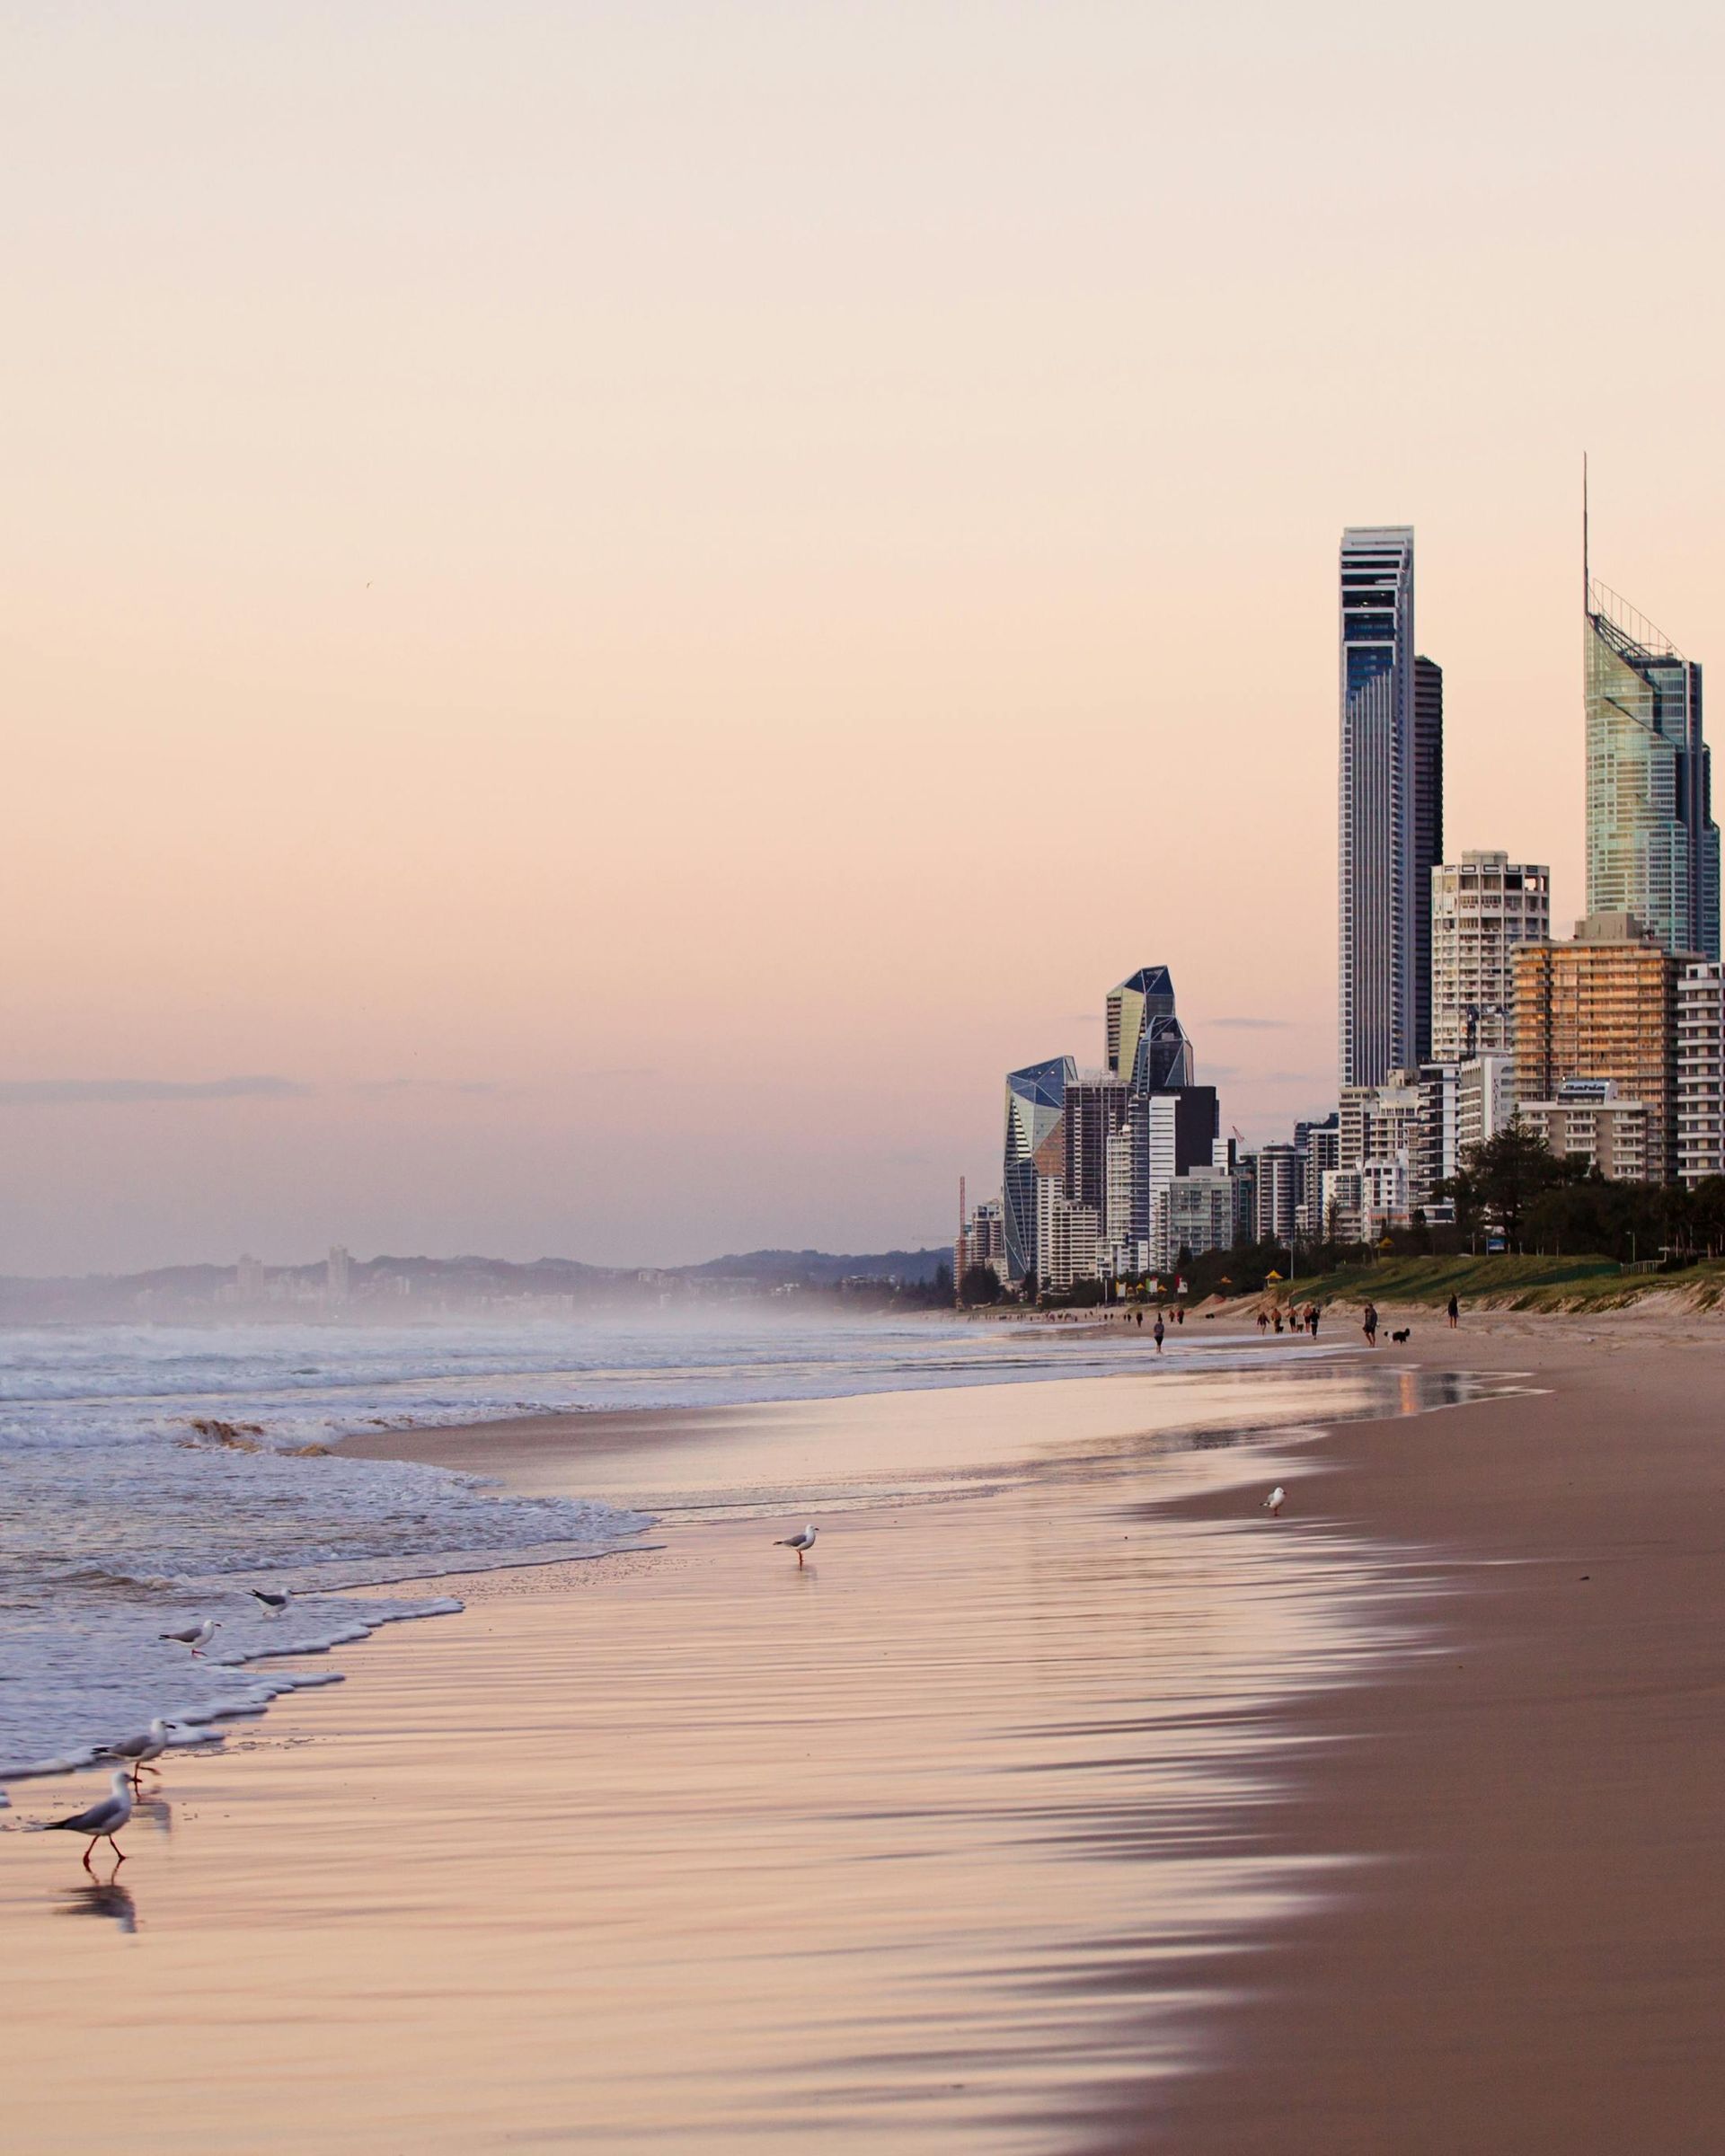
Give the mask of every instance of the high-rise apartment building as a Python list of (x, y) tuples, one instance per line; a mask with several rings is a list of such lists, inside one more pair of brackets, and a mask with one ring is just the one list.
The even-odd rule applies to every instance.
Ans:
[(1108, 1269), (1115, 1277), (1141, 1274), (1150, 1267), (1151, 1256), (1145, 1227), (1146, 1206), (1142, 1196), (1143, 1146), (1138, 1126), (1128, 1118), (1108, 1137), (1106, 1158), (1106, 1195), (1102, 1218), (1102, 1244)]
[(1517, 943), (1550, 939), (1550, 871), (1545, 866), (1511, 862), (1504, 852), (1467, 850), (1455, 862), (1440, 864), (1430, 873), (1431, 1061), (1460, 1063), (1485, 1050), (1508, 1050), (1512, 1045), (1514, 990), (1512, 952)]
[(1340, 724), (1339, 769), (1340, 1063), (1342, 1085), (1375, 1083), (1417, 1056), (1420, 1022), (1420, 913), (1429, 904), (1429, 870), (1441, 847), (1442, 695), (1440, 669), (1431, 666), (1420, 692), (1414, 648), (1414, 535), (1411, 527), (1349, 527), (1342, 535), (1340, 562)]
[(1453, 1063), (1429, 1062), (1421, 1065), (1418, 1074), (1418, 1113), (1408, 1153), (1408, 1196), (1410, 1207), (1430, 1211), (1444, 1202), (1438, 1198), (1438, 1187), (1455, 1174), (1459, 1162), (1460, 1066)]
[(1004, 1207), (997, 1199), (979, 1202), (969, 1217), (954, 1244), (953, 1274), (955, 1285), (961, 1286), (967, 1272), (974, 1268), (987, 1268), (1004, 1281), (1005, 1273)]
[(1108, 1164), (1110, 1142), (1129, 1118), (1134, 1097), (1128, 1081), (1104, 1073), (1086, 1072), (1065, 1087), (1065, 1182), (1069, 1201), (1093, 1208), (1100, 1220), (1106, 1215), (1108, 1200)]
[(1259, 1241), (1291, 1241), (1296, 1233), (1297, 1212), (1305, 1195), (1305, 1160), (1295, 1144), (1284, 1141), (1264, 1144), (1256, 1155), (1255, 1233)]
[(1513, 1056), (1504, 1050), (1487, 1050), (1458, 1065), (1456, 1091), (1456, 1150), (1459, 1165), (1465, 1165), (1472, 1152), (1506, 1129), (1515, 1112)]
[(1219, 1124), (1219, 1106), (1215, 1088), (1193, 1086), (1168, 1089), (1145, 1097), (1135, 1127), (1142, 1132), (1142, 1159), (1138, 1184), (1146, 1202), (1142, 1238), (1149, 1243), (1153, 1266), (1160, 1268), (1171, 1263), (1173, 1254), (1166, 1247), (1166, 1220), (1162, 1200), (1169, 1184), (1178, 1176), (1213, 1161)]
[(1414, 660), (1413, 791), (1412, 828), (1414, 1021), (1411, 1062), (1422, 1062), (1433, 1056), (1432, 872), (1444, 857), (1443, 798), (1444, 698), (1442, 667), (1422, 655)]
[(1614, 1080), (1578, 1077), (1561, 1084), (1554, 1100), (1521, 1102), (1519, 1119), (1559, 1157), (1575, 1161), (1608, 1180), (1638, 1182), (1660, 1180), (1649, 1151), (1649, 1115), (1645, 1103), (1623, 1098)]
[(1077, 1078), (1075, 1059), (1062, 1056), (1009, 1074), (1006, 1078), (1002, 1203), (1007, 1279), (1015, 1286), (1031, 1274), (1039, 1274), (1037, 1185), (1040, 1180), (1065, 1174), (1064, 1109), (1066, 1085)]
[(1580, 1078), (1614, 1080), (1623, 1098), (1645, 1104), (1647, 1111), (1647, 1175), (1653, 1181), (1669, 1180), (1676, 1169), (1676, 983), (1681, 963), (1635, 916), (1618, 913), (1590, 915), (1577, 923), (1573, 941), (1522, 944), (1515, 952), (1515, 1091), (1519, 1104), (1553, 1101), (1567, 1081)]
[(350, 1291), (350, 1255), (345, 1247), (331, 1246), (326, 1260), (325, 1299), (332, 1304), (347, 1303)]
[(1586, 582), (1584, 646), (1587, 747), (1587, 894), (1589, 915), (1633, 914), (1668, 950), (1713, 959), (1720, 957), (1720, 835), (1711, 811), (1711, 755), (1702, 736), (1702, 667), (1683, 658), (1661, 632), (1625, 602), (1590, 578)]
[(1038, 1180), (1037, 1193), (1038, 1278), (1041, 1286), (1055, 1293), (1067, 1293), (1076, 1281), (1099, 1277), (1099, 1220), (1095, 1208), (1069, 1202), (1062, 1177), (1058, 1173)]
[(1676, 1093), (1677, 1176), (1690, 1188), (1708, 1178), (1725, 1174), (1725, 965), (1716, 960), (1696, 960), (1684, 966), (1677, 980)]
[(1172, 1180), (1163, 1197), (1168, 1266), (1178, 1265), (1183, 1257), (1196, 1258), (1213, 1250), (1231, 1249), (1237, 1241), (1252, 1232), (1252, 1187), (1249, 1179), (1225, 1165), (1198, 1166)]
[(1324, 1174), (1339, 1168), (1340, 1157), (1340, 1111), (1333, 1111), (1322, 1121), (1296, 1122), (1294, 1142), (1305, 1157), (1303, 1179), (1304, 1197), (1296, 1216), (1296, 1231), (1309, 1240), (1322, 1240), (1327, 1233), (1322, 1195)]

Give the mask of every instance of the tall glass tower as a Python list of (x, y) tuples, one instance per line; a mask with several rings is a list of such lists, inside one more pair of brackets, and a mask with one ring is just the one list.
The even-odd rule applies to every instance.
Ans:
[(1702, 733), (1702, 667), (1682, 657), (1662, 632), (1590, 575), (1586, 581), (1584, 642), (1587, 755), (1587, 896), (1588, 914), (1633, 913), (1669, 952), (1720, 958), (1720, 833), (1711, 815), (1711, 756)]
[(1433, 1030), (1432, 919), (1433, 915), (1433, 870), (1444, 862), (1443, 774), (1443, 674), (1440, 666), (1420, 655), (1414, 660), (1414, 787), (1413, 791), (1414, 1033), (1411, 1063), (1417, 1065), (1431, 1058)]
[(1413, 1061), (1416, 1045), (1414, 536), (1411, 527), (1349, 527), (1342, 535), (1340, 562), (1340, 1074), (1342, 1086), (1377, 1084)]
[(1140, 1095), (1169, 1087), (1195, 1083), (1195, 1068), (1190, 1045), (1177, 1017), (1171, 973), (1165, 966), (1142, 968), (1110, 991), (1106, 1002), (1105, 1057), (1109, 1074), (1129, 1083), (1134, 1092)]

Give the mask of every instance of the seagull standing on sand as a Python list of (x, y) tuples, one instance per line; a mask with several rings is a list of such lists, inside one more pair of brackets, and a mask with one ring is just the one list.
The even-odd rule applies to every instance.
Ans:
[(203, 1649), (212, 1640), (215, 1630), (220, 1628), (221, 1620), (206, 1619), (199, 1623), (164, 1633), (159, 1636), (163, 1640), (187, 1645), (194, 1658), (201, 1657)]
[(289, 1604), (290, 1596), (287, 1591), (272, 1592), (262, 1591), (253, 1588), (249, 1591), (270, 1615), (278, 1617), (284, 1614)]
[(1286, 1500), (1286, 1491), (1282, 1485), (1278, 1484), (1262, 1502), (1262, 1507), (1273, 1516), (1278, 1516)]
[(132, 1787), (136, 1789), (141, 1787), (138, 1778), (143, 1766), (159, 1757), (168, 1745), (168, 1726), (163, 1719), (157, 1717), (151, 1723), (147, 1731), (132, 1736), (104, 1748), (108, 1757), (131, 1762), (130, 1777)]
[(131, 1820), (133, 1807), (128, 1768), (121, 1767), (113, 1772), (111, 1795), (80, 1813), (47, 1824), (46, 1831), (67, 1831), (89, 1835), (90, 1840), (83, 1859), (85, 1869), (93, 1870), (90, 1859), (98, 1840), (108, 1837), (119, 1863), (127, 1860), (112, 1837)]
[(776, 1541), (774, 1546), (789, 1548), (796, 1551), (800, 1568), (802, 1565), (805, 1553), (812, 1549), (817, 1538), (818, 1530), (814, 1524), (809, 1524), (801, 1533)]

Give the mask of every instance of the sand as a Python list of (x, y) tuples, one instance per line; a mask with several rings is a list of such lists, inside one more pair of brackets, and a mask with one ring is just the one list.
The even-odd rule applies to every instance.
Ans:
[(1320, 1747), (1296, 1789), (1268, 1816), (1270, 1850), (1363, 1860), (1342, 1895), (1307, 1904), (1242, 1958), (1243, 1987), (1211, 2017), (1219, 2071), (1165, 2084), (1129, 2128), (1124, 2111), (1092, 2148), (1341, 2155), (1717, 2151), (1725, 2147), (1725, 1325), (1654, 1303), (1601, 1318), (1468, 1317), (1454, 1334), (1429, 1312), (1395, 1312), (1414, 1336), (1397, 1354), (1429, 1365), (1526, 1370), (1544, 1391), (1413, 1423), (1342, 1426), (1319, 1449), (1332, 1468), (1319, 1498), (1327, 1521), (1428, 1551), (1439, 1652), (1391, 1658), (1367, 1689), (1305, 1701), (1293, 1725)]
[[(1330, 1423), (1359, 1400), (1282, 1371), (1254, 1394), (1252, 1418), (1281, 1426), (1242, 1446), (1224, 1443), (1237, 1401), (1190, 1444), (1144, 1434), (1204, 1404), (1174, 1374), (670, 1418), (583, 1418), (431, 1438), (428, 1456), (484, 1459), (518, 1486), (675, 1498), (651, 1552), (457, 1581), (467, 1615), (393, 1631), (335, 1658), (349, 1682), (279, 1708), (215, 1756), (170, 1755), (162, 1808), (133, 1827), (117, 1888), (88, 1885), (64, 1838), (18, 1834), (0, 1847), (7, 2149), (456, 2150), (539, 2146), (753, 2150), (783, 2134), (866, 2150), (1690, 2151), (1725, 2146), (1725, 2081), (1713, 2064), (1720, 2006), (1721, 1585), (1725, 1484), (1714, 1429), (1725, 1331), (1630, 1313), (1608, 1321), (1490, 1320), (1451, 1336), (1421, 1312), (1395, 1362), (1411, 1408), (1426, 1368), (1532, 1372), (1539, 1387), (1440, 1413)], [(833, 1491), (814, 1562), (799, 1570), (751, 1512), (763, 1489), (818, 1471)], [(45, 1816), (89, 1780), (13, 1790), (19, 1815)], [(1293, 1493), (1281, 1523), (1255, 1513), (1268, 1475)], [(1298, 1434), (1321, 1402), (1327, 1435)]]

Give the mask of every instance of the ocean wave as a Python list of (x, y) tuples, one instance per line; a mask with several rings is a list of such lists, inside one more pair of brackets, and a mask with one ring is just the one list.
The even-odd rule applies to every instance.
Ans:
[[(343, 1598), (341, 1588), (626, 1547), (647, 1518), (588, 1502), (510, 1496), (470, 1475), (332, 1452), (341, 1436), (359, 1429), (447, 1426), (535, 1412), (687, 1407), (844, 1395), (1119, 1369), (1122, 1342), (1092, 1348), (1020, 1328), (931, 1319), (799, 1324), (746, 1316), (708, 1323), (482, 1321), (445, 1324), (34, 1327), (0, 1333), (0, 1774), (89, 1760), (100, 1746), (164, 1714), (193, 1729), (226, 1715), (257, 1712), (306, 1677), (279, 1666), (435, 1605)], [(223, 1619), (220, 1651), (199, 1663), (157, 1634), (206, 1613)], [(246, 1592), (253, 1585), (301, 1589), (287, 1620), (266, 1619)]]

